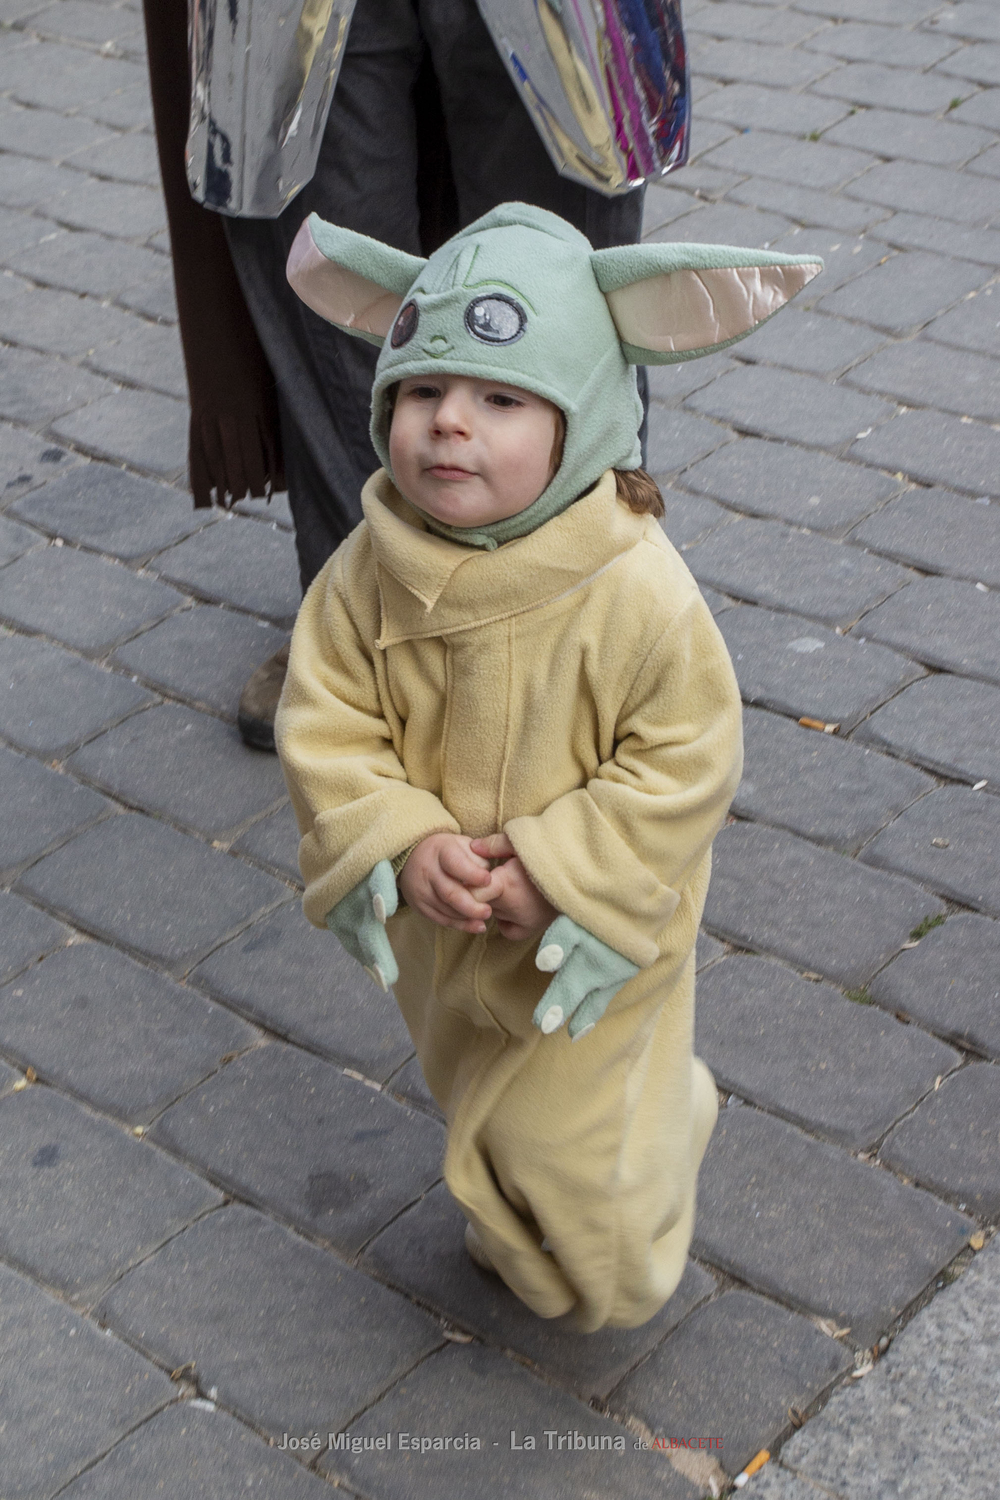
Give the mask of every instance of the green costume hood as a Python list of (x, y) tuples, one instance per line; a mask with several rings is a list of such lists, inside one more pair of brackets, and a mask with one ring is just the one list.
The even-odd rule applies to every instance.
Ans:
[(390, 387), (406, 377), (444, 372), (506, 383), (547, 398), (563, 411), (567, 423), (562, 462), (548, 487), (526, 511), (478, 530), (448, 527), (427, 518), (435, 531), (465, 543), (489, 547), (528, 533), (566, 508), (609, 468), (634, 469), (641, 463), (637, 433), (642, 416), (633, 366), (672, 363), (711, 353), (743, 338), (784, 304), (823, 268), (818, 257), (690, 244), (639, 244), (594, 251), (586, 238), (560, 217), (533, 206), (509, 202), (487, 213), (423, 260), (310, 215), (296, 237), (288, 261), (288, 280), (303, 301), (328, 321), (381, 347), (373, 388), (371, 436), (389, 476)]

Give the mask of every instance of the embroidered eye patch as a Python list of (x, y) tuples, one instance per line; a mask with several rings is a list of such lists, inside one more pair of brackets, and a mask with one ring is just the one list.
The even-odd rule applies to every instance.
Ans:
[(491, 344), (508, 344), (517, 340), (524, 332), (527, 320), (524, 310), (513, 298), (497, 293), (477, 297), (468, 306), (465, 313), (465, 323), (469, 332), (480, 341)]

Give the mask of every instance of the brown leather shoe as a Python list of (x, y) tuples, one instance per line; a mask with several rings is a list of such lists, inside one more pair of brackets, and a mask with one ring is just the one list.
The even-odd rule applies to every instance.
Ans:
[(244, 687), (239, 704), (237, 721), (240, 734), (245, 743), (253, 748), (275, 752), (274, 719), (288, 664), (289, 647), (287, 643), (255, 670)]

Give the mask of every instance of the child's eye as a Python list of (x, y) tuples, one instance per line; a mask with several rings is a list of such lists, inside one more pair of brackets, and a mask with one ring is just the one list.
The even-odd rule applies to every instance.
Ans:
[(487, 398), (488, 402), (500, 408), (506, 409), (518, 407), (522, 405), (520, 401), (513, 397), (502, 393), (491, 393)]
[(437, 399), (440, 395), (440, 390), (432, 385), (419, 385), (408, 388), (410, 389), (406, 392), (408, 396), (423, 400)]

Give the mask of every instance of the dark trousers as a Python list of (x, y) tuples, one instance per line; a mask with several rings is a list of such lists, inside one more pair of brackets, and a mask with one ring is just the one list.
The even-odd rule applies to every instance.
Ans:
[[(277, 220), (225, 219), (230, 249), (248, 306), (277, 382), (288, 487), (304, 590), (345, 535), (361, 520), (360, 487), (379, 465), (368, 435), (369, 407), (377, 349), (336, 329), (305, 307), (286, 284), (285, 263), (295, 233), (310, 212), (414, 254), (428, 254), (452, 234), (503, 201), (525, 201), (558, 213), (582, 231), (598, 249), (639, 239), (643, 190), (610, 199), (558, 175), (498, 55), (473, 0), (358, 0), (315, 176)], [(645, 370), (638, 371), (645, 403)]]

